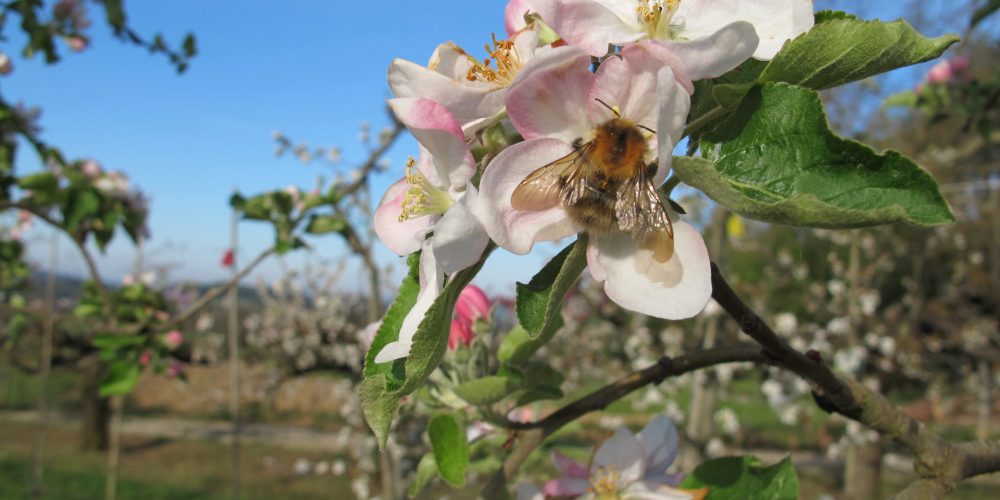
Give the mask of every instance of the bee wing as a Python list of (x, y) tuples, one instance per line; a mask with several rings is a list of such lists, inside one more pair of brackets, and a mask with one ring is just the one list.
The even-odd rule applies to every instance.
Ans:
[(584, 178), (581, 174), (581, 168), (589, 164), (593, 148), (593, 141), (584, 144), (565, 156), (554, 161), (534, 171), (517, 186), (512, 194), (511, 201), (512, 207), (516, 210), (537, 211), (549, 209), (558, 205), (568, 191), (577, 191)]
[(615, 208), (619, 229), (632, 235), (641, 248), (652, 251), (654, 259), (659, 262), (666, 262), (672, 257), (674, 242), (673, 228), (656, 188), (647, 174), (647, 169), (643, 166), (638, 168), (639, 174), (624, 181), (618, 189)]

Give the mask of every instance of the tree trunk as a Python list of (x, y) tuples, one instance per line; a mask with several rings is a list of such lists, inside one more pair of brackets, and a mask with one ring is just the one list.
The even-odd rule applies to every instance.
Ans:
[(110, 400), (99, 395), (100, 384), (106, 368), (97, 355), (93, 354), (84, 358), (79, 364), (82, 378), (81, 390), (82, 416), (80, 438), (81, 449), (86, 451), (101, 450), (107, 450), (109, 445), (109, 430), (111, 413)]
[(844, 489), (846, 498), (857, 499), (871, 499), (880, 498), (880, 477), (884, 450), (880, 440), (863, 443), (849, 445), (846, 458), (845, 484)]

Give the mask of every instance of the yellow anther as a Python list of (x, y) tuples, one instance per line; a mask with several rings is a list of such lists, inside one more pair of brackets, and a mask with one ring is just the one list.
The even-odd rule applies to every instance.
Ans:
[(401, 206), (402, 210), (397, 221), (402, 222), (412, 217), (417, 217), (426, 215), (443, 214), (454, 202), (448, 192), (433, 185), (421, 174), (414, 169), (415, 161), (411, 156), (407, 161), (405, 178), (410, 185), (404, 196)]
[(637, 0), (639, 5), (635, 8), (640, 22), (645, 25), (645, 29), (648, 36), (655, 39), (668, 38), (670, 34), (670, 25), (673, 17), (680, 5), (680, 0)]
[(593, 494), (595, 498), (605, 500), (617, 499), (621, 490), (621, 473), (616, 466), (610, 465), (605, 467), (600, 467), (591, 475), (589, 492)]
[(470, 81), (479, 81), (493, 84), (500, 88), (509, 86), (522, 66), (522, 62), (514, 48), (514, 43), (510, 40), (497, 40), (495, 33), (492, 37), (492, 47), (488, 44), (484, 46), (489, 57), (483, 59), (481, 63), (476, 61), (465, 77)]

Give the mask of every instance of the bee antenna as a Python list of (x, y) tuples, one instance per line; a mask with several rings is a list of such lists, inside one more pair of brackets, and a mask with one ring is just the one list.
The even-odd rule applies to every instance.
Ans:
[(601, 104), (606, 107), (616, 115), (616, 117), (621, 118), (619, 111), (602, 100), (598, 98), (594, 99)]
[(643, 129), (655, 135), (656, 133), (656, 131), (651, 129), (650, 128), (640, 124), (637, 124), (638, 127)]

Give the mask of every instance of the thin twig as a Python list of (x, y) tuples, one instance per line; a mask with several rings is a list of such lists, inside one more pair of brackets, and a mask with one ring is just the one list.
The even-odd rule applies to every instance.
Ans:
[(255, 268), (268, 257), (276, 253), (277, 249), (275, 247), (271, 247), (260, 254), (248, 265), (242, 270), (225, 283), (219, 285), (207, 292), (183, 312), (173, 318), (168, 322), (168, 326), (176, 325), (186, 321), (199, 312), (213, 301), (231, 288), (235, 286)]

